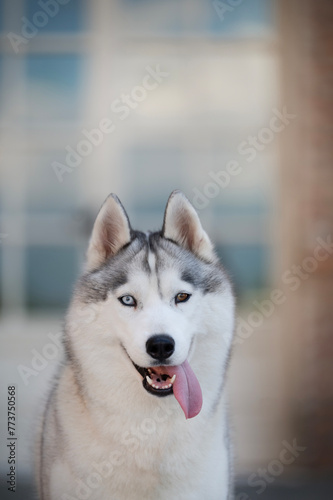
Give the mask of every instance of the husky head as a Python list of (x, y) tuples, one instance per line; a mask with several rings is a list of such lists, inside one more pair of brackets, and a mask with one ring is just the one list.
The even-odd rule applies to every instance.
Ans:
[[(218, 366), (225, 364), (230, 345), (233, 326), (233, 300), (229, 281), (214, 252), (212, 244), (202, 227), (196, 212), (185, 196), (180, 191), (173, 191), (166, 206), (162, 231), (145, 233), (132, 230), (126, 212), (118, 198), (112, 194), (105, 201), (96, 219), (88, 249), (85, 272), (79, 281), (68, 316), (66, 345), (68, 353), (74, 360), (78, 370), (85, 370), (94, 378), (99, 371), (114, 384), (116, 374), (120, 390), (141, 390), (141, 397), (165, 397), (174, 394), (187, 419), (199, 414), (202, 404), (202, 392), (201, 385), (189, 362), (202, 374), (207, 356), (214, 358)], [(224, 353), (219, 357), (213, 350)]]

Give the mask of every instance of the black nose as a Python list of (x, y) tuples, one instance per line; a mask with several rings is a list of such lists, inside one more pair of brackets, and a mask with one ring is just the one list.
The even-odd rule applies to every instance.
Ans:
[(164, 360), (168, 358), (173, 354), (175, 346), (175, 342), (171, 336), (163, 334), (152, 335), (147, 341), (146, 344), (146, 349), (148, 354), (155, 359)]

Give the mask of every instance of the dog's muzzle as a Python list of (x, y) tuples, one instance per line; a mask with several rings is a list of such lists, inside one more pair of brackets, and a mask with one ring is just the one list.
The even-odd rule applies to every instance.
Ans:
[(175, 344), (172, 338), (166, 335), (156, 335), (147, 340), (146, 348), (154, 360), (151, 367), (140, 367), (131, 360), (135, 368), (142, 377), (142, 383), (144, 388), (147, 392), (157, 396), (162, 397), (173, 394), (179, 403), (184, 412), (186, 418), (190, 418), (194, 417), (200, 412), (202, 405), (202, 394), (199, 382), (187, 360), (179, 365), (172, 366), (168, 360), (174, 351)]

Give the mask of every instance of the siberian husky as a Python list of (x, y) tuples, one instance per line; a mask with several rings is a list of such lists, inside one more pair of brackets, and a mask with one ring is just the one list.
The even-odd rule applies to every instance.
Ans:
[(105, 201), (96, 219), (88, 249), (85, 270), (77, 285), (66, 317), (64, 338), (66, 357), (45, 409), (38, 456), (38, 480), (41, 500), (229, 500), (233, 496), (225, 395), (225, 379), (234, 325), (234, 300), (231, 286), (225, 271), (218, 261), (211, 242), (201, 225), (196, 211), (181, 192), (175, 190), (167, 202), (162, 231), (145, 233), (132, 230), (126, 213), (118, 198), (112, 194)]

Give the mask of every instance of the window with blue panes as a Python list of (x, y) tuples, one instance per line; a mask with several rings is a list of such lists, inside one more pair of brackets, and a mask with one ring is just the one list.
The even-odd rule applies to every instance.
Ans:
[(35, 246), (31, 245), (26, 248), (26, 287), (27, 291), (26, 298), (26, 304), (27, 308), (32, 309), (66, 307), (69, 301), (73, 285), (78, 273), (78, 262), (76, 249), (72, 246)]
[(269, 251), (264, 245), (258, 244), (246, 245), (248, 244), (227, 244), (229, 245), (218, 246), (217, 251), (221, 261), (230, 274), (238, 297), (242, 295), (247, 290), (258, 290), (267, 287), (267, 282), (269, 255)]
[[(24, 189), (19, 190), (19, 208), (15, 208), (15, 196), (13, 192), (13, 202), (8, 204), (8, 196), (0, 201), (0, 214), (5, 222), (14, 210), (15, 220), (19, 220), (20, 227), (25, 226), (27, 234), (13, 251), (8, 243), (0, 245), (0, 280), (2, 280), (2, 266), (9, 263), (13, 268), (22, 268), (24, 272), (20, 275), (21, 286), (25, 291), (25, 301), (23, 305), (29, 309), (56, 308), (66, 306), (77, 271), (81, 249), (76, 235), (69, 230), (71, 218), (76, 216), (79, 186), (78, 179), (68, 178), (65, 186), (58, 183), (51, 168), (52, 160), (63, 157), (67, 142), (77, 135), (84, 105), (84, 70), (86, 62), (86, 52), (84, 46), (76, 41), (76, 37), (82, 36), (88, 30), (87, 11), (87, 0), (71, 0), (65, 4), (40, 0), (0, 0), (0, 30), (5, 38), (3, 46), (6, 50), (0, 53), (0, 120), (5, 125), (9, 123), (16, 124), (18, 143), (12, 138), (5, 145), (7, 157), (16, 158), (15, 153), (18, 146), (22, 154), (8, 164), (3, 163), (0, 190), (8, 190), (7, 181), (12, 175), (8, 168), (17, 172), (18, 186), (24, 184)], [(8, 31), (23, 36), (25, 23), (35, 27), (34, 35), (21, 44), (17, 54), (6, 37)], [(55, 242), (55, 230), (60, 231), (58, 244), (50, 244), (50, 240)], [(4, 71), (6, 79), (6, 88), (2, 85)], [(60, 123), (66, 130), (65, 134), (59, 128)], [(12, 101), (16, 106), (5, 105)], [(6, 259), (1, 257), (6, 251)], [(8, 295), (10, 301), (11, 291)]]
[(79, 119), (83, 104), (82, 96), (83, 78), (83, 68), (84, 62), (82, 54), (29, 54), (26, 58), (26, 74), (28, 118), (33, 121), (37, 121), (68, 120)]
[(209, 2), (211, 10), (209, 17), (208, 29), (212, 34), (220, 37), (235, 38), (263, 38), (270, 36), (274, 33), (274, 1), (266, 0), (241, 0), (238, 2), (231, 2), (215, 0)]
[[(25, 17), (33, 23), (36, 13), (42, 11), (47, 15), (48, 19), (45, 25), (40, 28), (41, 32), (50, 33), (54, 33), (71, 34), (82, 30), (86, 28), (87, 22), (85, 14), (86, 4), (87, 0), (69, 0), (66, 4), (61, 4), (55, 1), (49, 6), (47, 0), (24, 0)], [(45, 8), (41, 7), (41, 4), (45, 4)]]
[(274, 31), (273, 10), (273, 0), (240, 0), (236, 2), (213, 0), (208, 1), (204, 0), (171, 0), (167, 2), (163, 0), (121, 0), (120, 5), (123, 15), (124, 34), (128, 35), (151, 36), (202, 36), (230, 38), (242, 38), (246, 37), (257, 38), (271, 36)]

